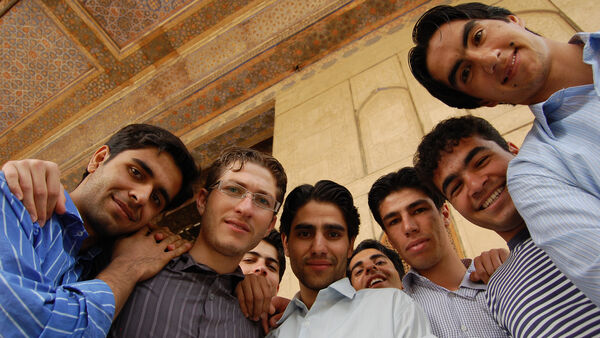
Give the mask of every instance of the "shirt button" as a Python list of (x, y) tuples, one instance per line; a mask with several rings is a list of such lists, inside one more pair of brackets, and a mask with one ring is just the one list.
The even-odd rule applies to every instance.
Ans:
[(209, 300), (212, 300), (210, 301), (214, 300), (214, 295), (212, 294), (209, 295)]
[(465, 325), (461, 325), (461, 329), (463, 332), (467, 332), (468, 329), (467, 328)]

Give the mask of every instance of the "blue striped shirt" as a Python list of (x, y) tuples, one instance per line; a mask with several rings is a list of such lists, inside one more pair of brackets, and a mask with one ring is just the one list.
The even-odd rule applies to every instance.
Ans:
[(500, 325), (505, 328), (515, 337), (600, 337), (600, 309), (591, 302), (553, 263), (546, 253), (534, 244), (526, 228), (507, 243), (512, 253), (492, 276), (489, 282), (487, 294), (488, 304)]
[(585, 42), (584, 62), (592, 65), (595, 84), (568, 88), (556, 92), (546, 102), (530, 106), (536, 118), (534, 124), (516, 158), (510, 163), (507, 176), (509, 191), (516, 207), (526, 223), (534, 242), (547, 253), (559, 269), (585, 294), (596, 304), (600, 306), (600, 50), (600, 32), (591, 34), (580, 33), (575, 37)]
[(77, 263), (77, 256), (83, 239), (87, 237), (80, 215), (67, 193), (67, 212), (63, 215), (54, 214), (44, 227), (32, 222), (22, 203), (10, 193), (3, 173), (0, 171), (0, 202), (1, 206), (0, 235), (0, 335), (8, 337), (31, 337), (36, 336), (53, 337), (76, 336), (97, 337), (106, 336), (115, 310), (114, 297), (108, 285), (100, 280), (78, 282), (81, 270)]
[(440, 337), (508, 337), (507, 332), (498, 325), (487, 306), (485, 296), (486, 284), (470, 282), (469, 275), (475, 268), (469, 260), (462, 260), (468, 268), (458, 289), (454, 292), (434, 283), (413, 269), (409, 270), (402, 281), (405, 292), (415, 300), (418, 304), (422, 306), (430, 321), (434, 335)]

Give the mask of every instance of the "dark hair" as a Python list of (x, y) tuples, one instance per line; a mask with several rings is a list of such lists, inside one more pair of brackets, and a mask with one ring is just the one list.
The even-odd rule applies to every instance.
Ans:
[(468, 115), (466, 116), (451, 118), (442, 121), (435, 126), (433, 130), (423, 137), (421, 142), (418, 147), (413, 159), (413, 163), (419, 178), (433, 190), (443, 195), (441, 191), (433, 184), (433, 173), (438, 167), (442, 152), (448, 153), (452, 152), (453, 148), (459, 144), (460, 140), (468, 137), (477, 136), (495, 142), (504, 150), (509, 151), (509, 147), (507, 142), (493, 126), (487, 120), (477, 117)]
[(441, 208), (445, 200), (436, 190), (432, 190), (420, 180), (414, 168), (410, 167), (405, 167), (395, 172), (390, 173), (379, 178), (372, 186), (368, 195), (368, 203), (374, 218), (381, 228), (385, 231), (382, 218), (379, 209), (380, 205), (386, 197), (395, 192), (408, 188), (416, 189), (421, 191), (429, 197), (437, 208)]
[(479, 3), (467, 3), (454, 6), (441, 5), (432, 8), (422, 15), (413, 28), (412, 37), (413, 41), (416, 45), (409, 52), (409, 65), (412, 73), (417, 80), (428, 90), (430, 94), (452, 107), (470, 109), (476, 108), (481, 106), (481, 99), (474, 97), (452, 88), (441, 82), (434, 79), (429, 72), (427, 65), (427, 53), (430, 39), (436, 31), (444, 24), (455, 20), (476, 19), (493, 19), (497, 20), (508, 21), (507, 16), (514, 14), (506, 9), (499, 7), (491, 6)]
[(270, 244), (276, 249), (277, 253), (277, 257), (279, 268), (279, 281), (280, 283), (286, 268), (286, 263), (283, 245), (281, 238), (281, 234), (276, 230), (274, 229), (269, 232), (269, 234), (262, 239)]
[(208, 170), (205, 184), (205, 188), (208, 190), (217, 182), (226, 170), (239, 171), (243, 168), (244, 164), (250, 162), (261, 166), (267, 169), (274, 176), (276, 183), (276, 200), (282, 203), (286, 191), (287, 181), (287, 177), (283, 167), (279, 161), (270, 155), (253, 149), (240, 147), (231, 147), (223, 151), (220, 155), (211, 165)]
[(354, 205), (352, 196), (349, 190), (341, 185), (329, 180), (322, 180), (317, 182), (314, 186), (307, 184), (301, 185), (292, 190), (286, 198), (283, 211), (281, 216), (280, 227), (281, 232), (289, 238), (292, 222), (299, 209), (311, 201), (332, 203), (338, 207), (342, 213), (347, 226), (349, 239), (355, 238), (359, 231), (360, 218), (357, 209)]
[[(165, 208), (165, 210), (171, 210), (178, 207), (184, 202), (193, 196), (193, 184), (199, 174), (199, 170), (194, 161), (193, 157), (179, 138), (167, 130), (160, 127), (144, 124), (130, 124), (111, 136), (105, 144), (109, 149), (109, 156), (105, 162), (106, 163), (116, 157), (119, 153), (129, 150), (148, 148), (156, 148), (159, 153), (165, 151), (171, 156), (182, 175), (181, 187), (179, 191)], [(89, 175), (87, 168), (83, 175), (83, 179)]]
[[(375, 249), (379, 251), (389, 258), (393, 264), (399, 275), (400, 279), (402, 279), (405, 273), (403, 265), (398, 253), (395, 251), (387, 247), (377, 240), (371, 239), (364, 240), (356, 247), (348, 261), (348, 265), (350, 262), (356, 254), (366, 249)], [(346, 270), (347, 277), (350, 278), (351, 274), (350, 267), (349, 264)]]

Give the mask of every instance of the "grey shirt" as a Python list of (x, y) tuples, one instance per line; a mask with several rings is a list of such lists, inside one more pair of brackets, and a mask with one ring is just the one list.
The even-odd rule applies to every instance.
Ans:
[(241, 311), (238, 301), (234, 293), (235, 287), (244, 277), (239, 267), (234, 273), (221, 275), (205, 265), (195, 262), (189, 254), (185, 254), (173, 260), (160, 272), (154, 277), (137, 285), (120, 314), (111, 327), (109, 337), (253, 337), (263, 337), (262, 330), (259, 324), (245, 318)]

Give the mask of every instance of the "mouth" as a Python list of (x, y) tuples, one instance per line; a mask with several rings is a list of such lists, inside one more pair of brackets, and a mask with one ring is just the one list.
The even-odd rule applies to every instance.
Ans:
[(122, 212), (126, 217), (129, 220), (133, 222), (137, 222), (138, 220), (136, 216), (135, 217), (133, 212), (126, 203), (124, 203), (114, 196), (112, 198)]
[(332, 266), (331, 262), (327, 260), (310, 260), (306, 262), (306, 265), (310, 267), (311, 269), (316, 270), (323, 270), (327, 269), (331, 266)]
[(515, 66), (514, 68), (517, 58), (518, 47), (517, 49), (516, 47), (512, 55), (509, 60), (509, 63), (505, 69), (504, 76), (502, 83), (502, 84), (506, 84), (512, 77), (514, 72)]
[(427, 239), (420, 239), (410, 242), (406, 248), (406, 251), (418, 251), (422, 249), (427, 241), (429, 240)]
[(504, 190), (505, 190), (506, 186), (501, 186), (492, 193), (483, 203), (479, 209), (479, 210), (483, 210), (487, 208), (496, 201)]
[(381, 286), (381, 284), (387, 280), (387, 279), (381, 276), (377, 276), (369, 280), (366, 287), (369, 288), (376, 288), (380, 286)]
[(245, 232), (249, 233), (250, 231), (250, 227), (244, 222), (240, 221), (236, 219), (226, 219), (225, 222), (226, 224), (230, 225), (233, 229), (238, 231), (241, 232)]

